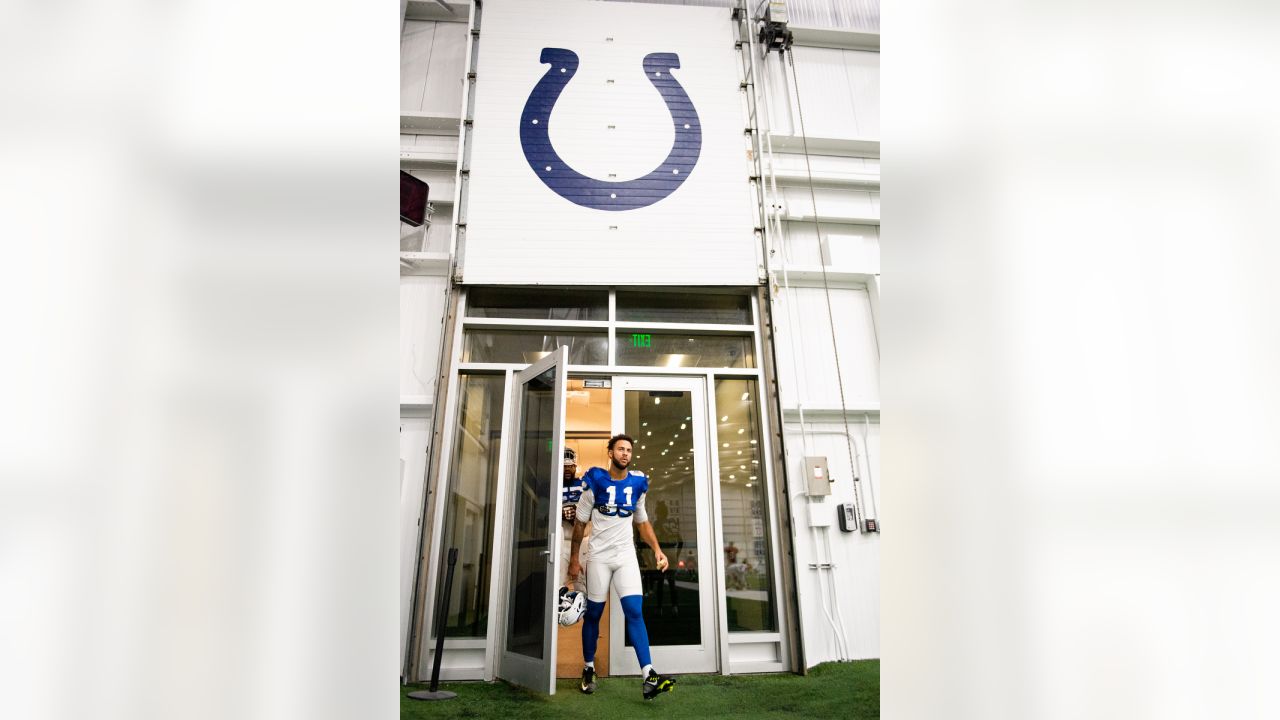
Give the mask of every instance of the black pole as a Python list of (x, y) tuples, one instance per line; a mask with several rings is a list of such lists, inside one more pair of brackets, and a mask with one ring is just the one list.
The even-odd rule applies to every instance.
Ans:
[(440, 667), (444, 648), (445, 628), (451, 596), (451, 589), (458, 553), (458, 548), (450, 548), (448, 552), (448, 565), (446, 573), (444, 596), (437, 613), (435, 625), (437, 632), (437, 636), (431, 683), (429, 691), (420, 691), (408, 693), (409, 698), (422, 700), (441, 700), (455, 698), (456, 694), (452, 692), (438, 690)]

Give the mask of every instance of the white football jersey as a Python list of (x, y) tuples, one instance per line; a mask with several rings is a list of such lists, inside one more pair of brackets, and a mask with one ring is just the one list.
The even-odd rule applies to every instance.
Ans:
[(577, 519), (582, 522), (591, 522), (593, 528), (588, 547), (592, 557), (601, 558), (612, 557), (620, 553), (634, 553), (633, 521), (649, 522), (644, 502), (649, 483), (648, 478), (641, 471), (630, 471), (620, 480), (614, 480), (604, 468), (593, 467), (582, 477), (582, 492), (577, 505)]

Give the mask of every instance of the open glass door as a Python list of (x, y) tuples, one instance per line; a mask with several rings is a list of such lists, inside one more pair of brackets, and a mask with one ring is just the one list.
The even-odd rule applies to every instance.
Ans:
[(568, 348), (563, 346), (515, 375), (507, 437), (511, 445), (507, 482), (510, 520), (507, 526), (508, 577), (505, 617), (500, 638), (498, 677), (540, 692), (555, 694), (556, 596), (560, 574), (558, 544), (567, 358)]
[[(632, 468), (644, 472), (651, 480), (644, 505), (660, 545), (671, 565), (666, 572), (657, 571), (652, 551), (637, 539), (637, 549), (644, 590), (643, 612), (655, 668), (662, 673), (715, 672), (719, 670), (714, 581), (719, 552), (712, 542), (710, 476), (704, 380), (700, 378), (660, 377), (615, 377), (613, 383), (613, 427), (635, 438)], [(614, 674), (639, 674), (640, 668), (626, 631), (622, 612), (612, 612), (610, 658)]]

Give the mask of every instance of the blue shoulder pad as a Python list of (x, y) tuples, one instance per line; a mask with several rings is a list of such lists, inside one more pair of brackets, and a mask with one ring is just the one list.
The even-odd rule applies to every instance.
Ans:
[(604, 488), (609, 481), (608, 473), (604, 469), (597, 467), (593, 467), (584, 474), (582, 479), (584, 490), (589, 488), (598, 499), (604, 492)]
[(629, 471), (628, 480), (632, 483), (635, 489), (637, 499), (640, 494), (646, 493), (649, 488), (649, 479), (642, 471)]

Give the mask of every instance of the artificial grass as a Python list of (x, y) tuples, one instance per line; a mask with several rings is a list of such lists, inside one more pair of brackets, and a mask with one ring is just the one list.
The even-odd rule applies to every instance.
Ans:
[(678, 675), (675, 689), (648, 702), (642, 699), (639, 677), (598, 679), (598, 689), (592, 696), (577, 692), (577, 680), (559, 680), (555, 696), (543, 696), (504, 683), (464, 682), (441, 683), (440, 688), (458, 693), (458, 698), (445, 701), (418, 701), (405, 697), (409, 691), (425, 689), (427, 685), (412, 685), (401, 688), (401, 720), (424, 718), (480, 718), (581, 720), (623, 720), (627, 718), (695, 718), (702, 720), (730, 715), (737, 720), (752, 718), (825, 718), (834, 717), (867, 720), (879, 717), (879, 660), (825, 664), (812, 668), (807, 676), (784, 674), (726, 676), (714, 675)]

